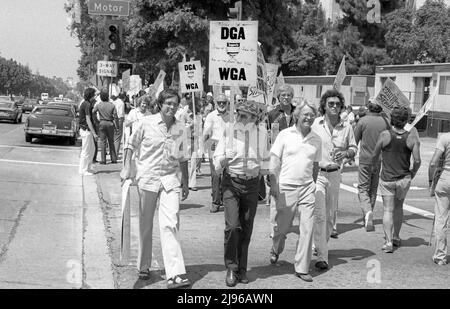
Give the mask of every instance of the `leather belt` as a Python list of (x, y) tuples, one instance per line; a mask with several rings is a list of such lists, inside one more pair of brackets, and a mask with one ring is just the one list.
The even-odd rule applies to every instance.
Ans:
[(328, 173), (334, 172), (339, 170), (341, 168), (337, 167), (333, 167), (335, 168), (320, 168), (320, 170)]
[(230, 173), (227, 172), (226, 174), (233, 178), (237, 178), (243, 180), (251, 180), (259, 177), (259, 175), (257, 176), (250, 176), (242, 175), (238, 174)]

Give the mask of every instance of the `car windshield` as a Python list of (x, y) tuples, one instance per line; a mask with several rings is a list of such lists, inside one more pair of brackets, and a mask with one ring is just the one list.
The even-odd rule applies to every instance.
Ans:
[(47, 108), (37, 108), (34, 112), (34, 114), (43, 115), (65, 116), (72, 116), (72, 114), (70, 110), (66, 109)]
[(0, 108), (13, 108), (13, 104), (15, 103), (5, 102), (0, 102)]

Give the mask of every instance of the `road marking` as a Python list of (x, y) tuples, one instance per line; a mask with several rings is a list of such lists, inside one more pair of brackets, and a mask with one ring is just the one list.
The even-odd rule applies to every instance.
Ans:
[(59, 148), (47, 146), (40, 147), (24, 146), (6, 145), (0, 145), (0, 148), (21, 148), (35, 150), (48, 151), (48, 152), (56, 150), (59, 151), (72, 152), (75, 150), (79, 150), (79, 148), (68, 148), (70, 149)]
[[(434, 214), (425, 210), (420, 209), (406, 204), (403, 204), (403, 209), (416, 214), (429, 218), (434, 218)], [(358, 190), (350, 186), (344, 184), (340, 184), (340, 188), (346, 191), (353, 193), (358, 194)], [(378, 202), (382, 202), (382, 198), (379, 196), (378, 195), (376, 199)]]
[(78, 167), (80, 165), (74, 164), (55, 163), (44, 162), (30, 161), (15, 160), (1, 159), (0, 158), (0, 162), (14, 163), (27, 164), (45, 165), (58, 166), (74, 167)]

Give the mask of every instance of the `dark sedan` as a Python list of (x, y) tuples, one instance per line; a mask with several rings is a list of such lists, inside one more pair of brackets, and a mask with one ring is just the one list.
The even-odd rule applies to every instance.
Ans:
[(23, 102), (21, 109), (22, 107), (22, 112), (31, 112), (36, 105), (38, 105), (34, 99), (26, 99), (24, 103)]
[(50, 105), (39, 105), (34, 108), (27, 119), (25, 127), (25, 138), (26, 142), (31, 142), (33, 137), (64, 137), (68, 139), (70, 144), (74, 145), (78, 136), (77, 121), (74, 109), (70, 106)]
[(4, 99), (0, 99), (0, 120), (7, 120), (15, 122), (13, 123), (18, 123), (22, 122), (22, 112), (19, 106), (14, 102), (10, 100)]

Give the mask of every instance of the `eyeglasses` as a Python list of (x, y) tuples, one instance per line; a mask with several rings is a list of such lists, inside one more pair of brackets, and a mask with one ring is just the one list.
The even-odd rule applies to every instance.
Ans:
[(342, 107), (342, 103), (339, 101), (332, 101), (327, 103), (330, 108), (337, 107)]
[(256, 119), (256, 116), (254, 115), (250, 115), (249, 117), (249, 115), (238, 112), (237, 115), (237, 117), (241, 120), (248, 120), (248, 119), (252, 120)]
[(225, 101), (217, 101), (217, 104), (221, 105), (225, 105), (229, 102)]

